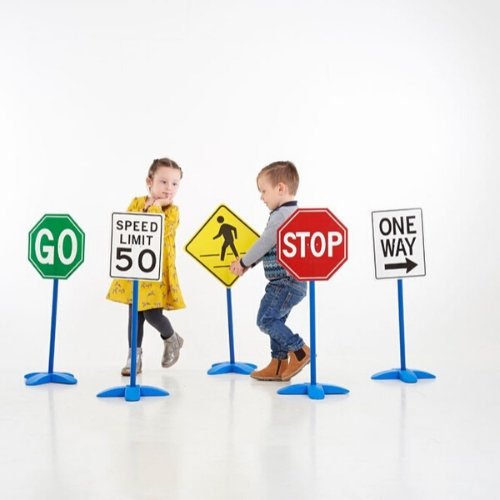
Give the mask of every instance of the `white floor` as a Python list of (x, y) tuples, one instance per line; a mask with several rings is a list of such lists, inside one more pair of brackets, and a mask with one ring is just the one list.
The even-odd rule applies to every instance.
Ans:
[[(2, 374), (3, 393), (0, 426), (1, 457), (0, 466), (2, 497), (9, 500), (82, 499), (304, 499), (363, 499), (398, 500), (496, 498), (500, 485), (500, 378), (497, 366), (479, 361), (473, 366), (415, 366), (437, 374), (436, 380), (407, 384), (397, 381), (371, 381), (369, 370), (352, 362), (349, 371), (337, 372), (331, 367), (318, 365), (318, 382), (340, 385), (351, 390), (346, 396), (329, 396), (319, 401), (303, 396), (279, 396), (275, 390), (284, 384), (257, 382), (247, 376), (234, 374), (208, 376), (205, 369), (195, 370), (174, 367), (169, 371), (147, 366), (137, 383), (166, 388), (171, 395), (160, 398), (142, 398), (139, 402), (96, 398), (97, 392), (124, 382), (114, 369), (75, 374), (79, 384), (72, 386), (53, 384), (31, 387), (24, 386), (23, 373), (12, 370)], [(305, 369), (293, 382), (309, 382), (311, 370)]]

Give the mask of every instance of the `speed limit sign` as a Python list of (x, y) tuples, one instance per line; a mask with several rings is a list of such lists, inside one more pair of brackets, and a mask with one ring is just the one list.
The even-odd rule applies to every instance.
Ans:
[(158, 214), (127, 212), (113, 212), (112, 217), (110, 272), (110, 277), (134, 280), (141, 280), (160, 281), (161, 277), (163, 250), (163, 236), (164, 214)]

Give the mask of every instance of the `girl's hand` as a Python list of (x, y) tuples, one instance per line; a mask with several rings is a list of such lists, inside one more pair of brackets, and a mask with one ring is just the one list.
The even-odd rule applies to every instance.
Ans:
[(146, 210), (152, 206), (155, 205), (161, 208), (162, 208), (171, 204), (172, 200), (171, 198), (167, 198), (153, 199), (152, 197), (148, 197), (148, 198), (145, 204), (144, 210)]
[(155, 201), (152, 197), (148, 197), (148, 199), (147, 199), (144, 207), (144, 211), (145, 211), (150, 207), (152, 206)]
[(171, 204), (172, 202), (172, 198), (170, 197), (168, 198), (160, 198), (155, 200), (154, 203), (156, 205), (162, 208), (163, 208)]

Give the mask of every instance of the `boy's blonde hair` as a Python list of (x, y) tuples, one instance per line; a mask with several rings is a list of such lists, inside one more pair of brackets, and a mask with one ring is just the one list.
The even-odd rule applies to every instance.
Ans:
[(295, 195), (297, 192), (299, 184), (299, 175), (297, 169), (293, 163), (289, 161), (277, 161), (268, 165), (261, 170), (256, 178), (258, 179), (265, 175), (269, 180), (272, 186), (274, 187), (281, 182), (288, 187), (290, 194)]

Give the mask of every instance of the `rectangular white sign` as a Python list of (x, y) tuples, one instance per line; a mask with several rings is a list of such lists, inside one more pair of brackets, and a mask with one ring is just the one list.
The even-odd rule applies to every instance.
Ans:
[(160, 281), (162, 270), (163, 246), (163, 234), (164, 218), (163, 214), (158, 214), (127, 212), (113, 212), (112, 217), (110, 272), (111, 278), (120, 278), (132, 280), (141, 280)]
[(421, 276), (425, 276), (426, 272), (423, 229), (422, 210), (418, 208), (414, 209), (404, 209), (372, 212), (372, 223), (375, 269), (376, 279), (393, 278), (401, 278)]

